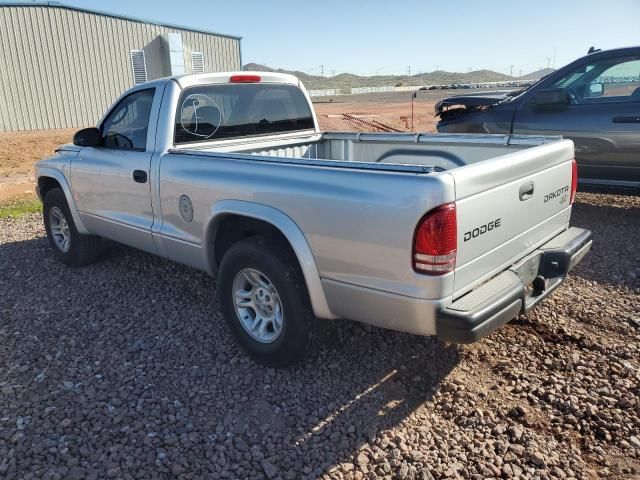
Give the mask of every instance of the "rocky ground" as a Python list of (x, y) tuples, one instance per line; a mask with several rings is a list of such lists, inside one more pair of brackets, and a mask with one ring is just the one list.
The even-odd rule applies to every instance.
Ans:
[(66, 269), (52, 260), (38, 215), (0, 220), (0, 478), (231, 478), (429, 479), (452, 478), (639, 478), (640, 472), (640, 201), (637, 197), (579, 194), (572, 223), (594, 230), (594, 249), (562, 287), (533, 312), (472, 346), (458, 347), (423, 338), (338, 321), (329, 328), (316, 352), (303, 364), (283, 371), (255, 365), (238, 349), (216, 308), (214, 283), (203, 274), (124, 247), (114, 247), (100, 263), (83, 269)]

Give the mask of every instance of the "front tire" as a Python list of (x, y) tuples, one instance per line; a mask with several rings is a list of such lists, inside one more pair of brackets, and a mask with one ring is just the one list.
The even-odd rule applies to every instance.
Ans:
[(96, 261), (103, 249), (103, 239), (92, 235), (83, 235), (78, 232), (74, 222), (63, 191), (59, 188), (55, 188), (46, 193), (43, 204), (43, 218), (47, 236), (56, 259), (65, 264), (74, 267), (87, 265)]
[(258, 236), (243, 240), (230, 247), (222, 259), (219, 272), (218, 289), (219, 300), (222, 312), (236, 338), (253, 359), (267, 366), (282, 367), (293, 364), (303, 356), (312, 339), (316, 323), (305, 282), (296, 258), (287, 244), (275, 237)]

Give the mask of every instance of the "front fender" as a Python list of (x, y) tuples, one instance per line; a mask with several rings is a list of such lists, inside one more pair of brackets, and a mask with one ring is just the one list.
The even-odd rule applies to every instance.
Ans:
[[(223, 200), (216, 203), (212, 208), (210, 214), (210, 219), (205, 229), (204, 245), (211, 245), (216, 234), (217, 226), (224, 217), (231, 214), (244, 216), (260, 220), (269, 223), (279, 230), (289, 242), (299, 262), (307, 287), (312, 307), (315, 315), (320, 318), (337, 318), (330, 311), (321, 282), (319, 273), (310, 247), (303, 233), (296, 223), (283, 212), (272, 207), (252, 202), (237, 200)], [(204, 248), (206, 259), (209, 265), (215, 265), (215, 258), (213, 258), (213, 249)]]
[(80, 218), (78, 209), (66, 178), (60, 170), (49, 166), (40, 166), (36, 164), (36, 170), (35, 175), (38, 182), (41, 178), (48, 177), (56, 180), (61, 187), (65, 195), (68, 206), (77, 230), (82, 234), (88, 234), (90, 233), (83, 224)]

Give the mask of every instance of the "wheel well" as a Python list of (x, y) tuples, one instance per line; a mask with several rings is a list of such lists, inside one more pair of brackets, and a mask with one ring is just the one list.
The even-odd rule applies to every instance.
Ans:
[(265, 221), (240, 215), (228, 215), (217, 224), (212, 244), (216, 269), (219, 266), (226, 251), (234, 244), (244, 239), (260, 235), (266, 235), (280, 239), (284, 245), (288, 248), (291, 254), (297, 260), (295, 253), (290, 243), (283, 233), (275, 226)]
[(53, 178), (49, 177), (40, 177), (38, 180), (38, 186), (41, 200), (44, 201), (47, 193), (51, 190), (55, 188), (62, 188), (58, 181)]

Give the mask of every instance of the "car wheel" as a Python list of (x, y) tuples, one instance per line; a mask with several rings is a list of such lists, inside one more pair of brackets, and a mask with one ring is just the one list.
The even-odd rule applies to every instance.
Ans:
[(103, 249), (103, 239), (92, 235), (82, 235), (77, 230), (70, 211), (63, 190), (56, 188), (49, 191), (44, 198), (43, 207), (43, 218), (47, 236), (55, 257), (63, 263), (69, 266), (83, 266), (94, 262), (99, 256)]
[(222, 259), (219, 272), (218, 293), (222, 313), (238, 341), (257, 362), (274, 367), (284, 367), (296, 362), (302, 357), (311, 341), (316, 324), (305, 282), (296, 257), (287, 244), (278, 238), (257, 236), (241, 241), (230, 247)]

